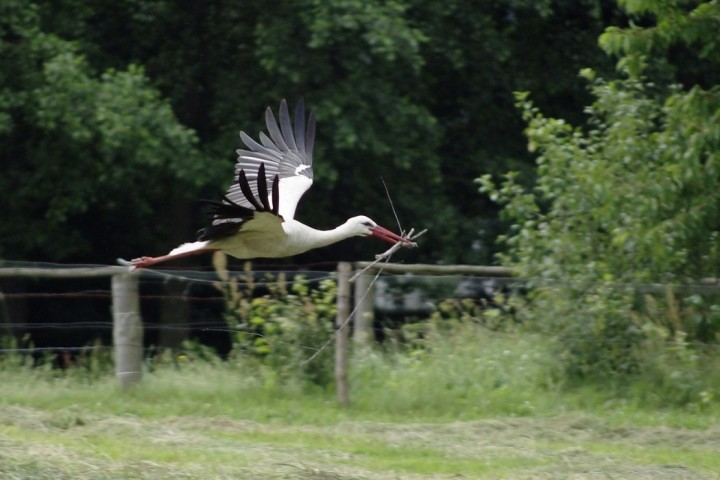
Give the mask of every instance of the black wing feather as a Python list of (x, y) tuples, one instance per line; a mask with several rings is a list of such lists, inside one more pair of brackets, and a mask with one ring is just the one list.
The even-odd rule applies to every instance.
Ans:
[[(277, 176), (284, 183), (284, 179), (301, 176), (311, 179), (305, 189), (309, 188), (313, 178), (312, 158), (315, 130), (315, 116), (312, 112), (306, 120), (306, 111), (303, 98), (298, 101), (294, 114), (294, 126), (286, 100), (281, 102), (278, 114), (274, 115), (269, 108), (265, 113), (267, 129), (254, 140), (242, 131), (240, 136), (247, 149), (237, 149), (238, 156), (235, 168), (235, 175), (239, 177), (240, 172), (244, 170), (246, 182), (241, 181), (241, 177), (230, 185), (226, 196), (240, 206), (257, 210), (259, 205), (265, 209), (263, 189), (270, 195), (275, 186), (268, 183)], [(266, 178), (265, 187), (259, 187), (260, 164), (264, 164)], [(293, 206), (289, 203), (284, 203), (284, 211), (277, 210), (278, 215), (282, 212), (292, 218)], [(250, 191), (256, 203), (251, 202), (247, 192), (242, 188), (246, 186)], [(278, 207), (273, 199), (269, 206), (274, 210)]]
[(208, 241), (230, 236), (236, 234), (240, 229), (243, 222), (224, 222), (222, 223), (217, 223), (198, 230), (197, 235), (197, 241)]
[(247, 200), (255, 209), (259, 211), (263, 210), (262, 206), (256, 199), (253, 194), (251, 189), (246, 175), (243, 169), (239, 171), (238, 178), (238, 184), (243, 194)]
[(273, 206), (272, 210), (272, 214), (279, 215), (279, 175), (275, 175), (272, 186), (272, 204)]
[(234, 235), (241, 227), (244, 222), (253, 218), (254, 212), (253, 210), (237, 204), (223, 195), (224, 202), (220, 202), (211, 200), (201, 200), (202, 202), (210, 205), (209, 213), (213, 216), (213, 223), (201, 229), (197, 232), (197, 240), (202, 241), (211, 240)]
[(257, 182), (257, 189), (259, 200), (255, 198), (244, 170), (239, 171), (237, 183), (246, 199), (254, 208), (250, 208), (240, 205), (224, 194), (222, 201), (202, 200), (202, 202), (210, 205), (209, 213), (213, 216), (213, 224), (198, 231), (198, 240), (211, 240), (233, 235), (239, 231), (244, 223), (252, 219), (255, 212), (269, 212), (278, 216), (279, 200), (279, 176), (275, 175), (272, 186), (272, 205), (271, 207), (268, 191), (264, 162), (258, 169)]
[(209, 213), (216, 219), (226, 220), (229, 219), (241, 219), (245, 220), (251, 218), (254, 212), (254, 210), (238, 205), (230, 201), (227, 197), (223, 196), (225, 202), (209, 201), (203, 201), (210, 205)]
[[(232, 235), (239, 231), (244, 223), (252, 219), (256, 212), (268, 212), (280, 217), (279, 202), (279, 191), (280, 179), (301, 175), (313, 181), (312, 159), (315, 131), (315, 115), (312, 111), (306, 121), (304, 99), (300, 98), (296, 106), (293, 125), (286, 100), (282, 100), (279, 110), (279, 124), (269, 107), (265, 113), (265, 117), (268, 135), (262, 131), (259, 135), (259, 143), (240, 131), (241, 139), (250, 150), (237, 149), (238, 157), (235, 170), (237, 177), (221, 201), (202, 201), (210, 205), (209, 212), (212, 216), (212, 224), (198, 232), (199, 240), (209, 240)], [(268, 173), (273, 180), (268, 192)]]
[(265, 163), (261, 164), (258, 172), (257, 183), (257, 187), (258, 195), (262, 204), (262, 210), (271, 211), (271, 208), (269, 202), (267, 186), (267, 180), (265, 174), (265, 168), (264, 164)]

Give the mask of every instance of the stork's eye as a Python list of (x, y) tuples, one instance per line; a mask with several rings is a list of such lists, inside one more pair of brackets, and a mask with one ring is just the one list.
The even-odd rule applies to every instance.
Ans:
[(367, 226), (365, 227), (371, 228), (373, 227), (372, 223), (368, 221), (364, 221), (363, 223), (362, 221), (362, 225)]

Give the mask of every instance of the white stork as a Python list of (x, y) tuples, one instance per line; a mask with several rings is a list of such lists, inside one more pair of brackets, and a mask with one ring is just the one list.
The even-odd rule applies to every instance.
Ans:
[[(335, 243), (353, 236), (373, 236), (394, 244), (398, 242), (411, 246), (412, 242), (378, 225), (366, 216), (353, 217), (334, 229), (324, 231), (312, 228), (294, 219), (297, 204), (303, 194), (311, 187), (313, 179), (312, 159), (315, 131), (315, 115), (311, 111), (306, 125), (304, 102), (300, 98), (295, 111), (295, 123), (293, 132), (286, 100), (281, 101), (279, 112), (279, 127), (270, 107), (266, 111), (265, 117), (269, 137), (261, 131), (259, 144), (242, 131), (239, 135), (249, 150), (237, 149), (239, 156), (235, 167), (236, 179), (221, 201), (209, 201), (213, 218), (212, 224), (198, 231), (198, 241), (183, 244), (164, 256), (135, 258), (130, 263), (132, 269), (144, 268), (173, 259), (219, 250), (239, 259), (288, 257)], [(266, 174), (272, 178), (270, 194)]]

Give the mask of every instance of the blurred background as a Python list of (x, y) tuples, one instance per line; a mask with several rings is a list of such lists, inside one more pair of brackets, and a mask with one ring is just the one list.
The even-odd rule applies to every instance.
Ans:
[[(216, 199), (231, 182), (240, 129), (255, 137), (264, 126), (264, 109), (286, 98), (292, 107), (301, 95), (318, 116), (314, 185), (299, 205), (298, 220), (321, 229), (332, 227), (361, 212), (394, 230), (396, 224), (380, 178), (385, 180), (404, 228), (429, 228), (419, 250), (402, 253), (407, 261), (490, 264), (498, 247), (493, 239), (508, 228), (498, 217), (498, 206), (479, 193), (472, 180), (482, 175), (521, 171), (526, 185), (534, 184), (534, 161), (522, 132), (525, 126), (512, 92), (529, 91), (540, 110), (582, 126), (590, 94), (577, 72), (588, 66), (603, 74), (612, 74), (615, 60), (598, 48), (598, 37), (608, 25), (627, 25), (627, 14), (613, 1), (581, 0), (395, 1), (167, 1), (157, 0), (32, 2), (3, 0), (0, 25), (0, 259), (111, 264), (117, 258), (160, 254), (193, 237), (206, 219), (197, 199)], [(353, 240), (287, 261), (300, 264), (371, 258), (383, 245)], [(682, 68), (667, 75), (693, 75), (692, 69)], [(211, 261), (196, 257), (191, 264)]]
[[(720, 342), (720, 54), (720, 3), (691, 0), (506, 0), (429, 2), (417, 0), (190, 1), (128, 0), (117, 2), (68, 0), (34, 3), (23, 0), (0, 1), (0, 255), (3, 265), (113, 264), (116, 258), (161, 254), (192, 238), (205, 219), (198, 198), (218, 199), (232, 180), (240, 129), (255, 137), (264, 127), (264, 110), (286, 98), (292, 106), (301, 97), (318, 114), (314, 185), (300, 204), (296, 218), (316, 228), (330, 228), (361, 212), (390, 228), (398, 229), (383, 183), (387, 185), (403, 228), (429, 229), (417, 248), (394, 258), (405, 263), (504, 265), (514, 277), (512, 285), (459, 272), (453, 279), (381, 279), (375, 297), (376, 337), (392, 339), (409, 314), (445, 326), (456, 320), (497, 330), (540, 332), (547, 337), (569, 378), (583, 380), (646, 374), (674, 387), (679, 402), (709, 402), (719, 387), (700, 368), (716, 364)], [(174, 347), (184, 338), (167, 332), (207, 318), (223, 327), (225, 351), (246, 349), (243, 336), (227, 337), (240, 326), (260, 339), (271, 330), (296, 338), (295, 332), (262, 322), (285, 320), (263, 304), (269, 297), (307, 323), (306, 311), (316, 307), (319, 326), (301, 348), (324, 341), (335, 314), (331, 287), (319, 308), (316, 272), (333, 272), (339, 260), (370, 260), (385, 247), (370, 240), (357, 239), (252, 269), (301, 272), (316, 283), (294, 298), (283, 285), (229, 295), (230, 273), (221, 287), (202, 277), (196, 286), (173, 285), (160, 271), (141, 291), (148, 327)], [(39, 340), (40, 325), (57, 330), (72, 322), (102, 321), (104, 343), (109, 333), (107, 284), (19, 280), (12, 271), (2, 281), (4, 330), (16, 338)], [(212, 274), (210, 255), (168, 266)], [(242, 271), (241, 261), (232, 260), (214, 273)], [(78, 347), (79, 333), (66, 330), (68, 347)], [(194, 312), (177, 300), (197, 302)], [(70, 312), (66, 299), (84, 310)]]

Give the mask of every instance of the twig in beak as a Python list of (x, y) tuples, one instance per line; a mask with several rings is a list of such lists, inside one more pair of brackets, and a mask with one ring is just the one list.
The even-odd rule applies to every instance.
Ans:
[(403, 234), (403, 230), (401, 225), (393, 203), (389, 193), (389, 190), (385, 182), (383, 177), (381, 175), (381, 180), (383, 184), (385, 191), (393, 213), (397, 223), (399, 231)]
[(413, 241), (427, 232), (427, 228), (414, 235), (414, 227), (407, 234), (402, 237), (409, 241), (408, 243), (404, 242), (398, 242), (393, 245), (385, 252), (381, 254), (378, 254), (373, 262), (361, 270), (355, 273), (349, 280), (352, 283), (362, 274), (382, 260), (389, 261), (390, 257), (398, 250), (403, 247), (408, 248), (412, 248), (417, 247), (417, 244)]
[[(403, 238), (408, 242), (400, 241), (391, 246), (387, 251), (382, 254), (376, 255), (376, 260), (362, 270), (353, 275), (349, 281), (354, 282), (357, 277), (379, 262), (384, 259), (388, 260), (394, 252), (403, 247), (412, 248), (418, 245), (413, 241), (426, 233), (428, 229), (425, 229), (416, 234), (413, 234), (414, 230), (412, 228), (406, 236), (403, 232)], [(355, 307), (342, 324), (335, 331), (325, 343), (319, 348), (307, 359), (299, 364), (302, 366), (306, 365), (318, 356), (334, 341), (341, 330), (351, 321), (363, 299), (371, 292), (371, 287), (383, 271), (381, 266), (368, 287), (357, 302)]]

